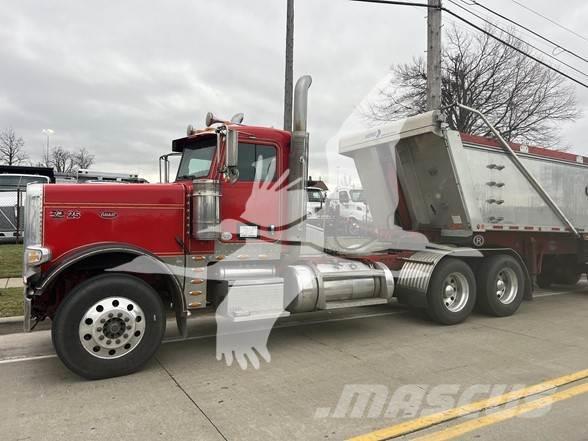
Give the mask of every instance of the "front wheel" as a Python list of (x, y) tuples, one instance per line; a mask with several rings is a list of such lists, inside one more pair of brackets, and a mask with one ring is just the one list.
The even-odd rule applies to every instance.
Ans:
[(88, 280), (76, 287), (65, 299), (59, 307), (52, 326), (52, 340), (58, 356), (69, 369), (86, 379), (100, 379), (130, 374), (140, 369), (156, 352), (164, 335), (166, 323), (164, 307), (160, 297), (152, 288), (141, 279), (126, 275), (101, 275)]
[(349, 218), (347, 221), (347, 233), (351, 236), (359, 236), (361, 232), (361, 225), (358, 220), (357, 220), (353, 218)]
[(486, 313), (498, 317), (503, 317), (513, 315), (518, 309), (523, 301), (525, 286), (525, 279), (523, 269), (516, 259), (508, 255), (497, 255), (485, 259), (480, 268), (479, 275), (479, 288), (478, 305), (481, 310)]
[(446, 258), (439, 263), (435, 269), (430, 282), (427, 297), (427, 311), (430, 317), (435, 321), (441, 324), (448, 325), (454, 325), (462, 322), (471, 314), (476, 302), (476, 283), (474, 273), (468, 264), (463, 261), (453, 258)]

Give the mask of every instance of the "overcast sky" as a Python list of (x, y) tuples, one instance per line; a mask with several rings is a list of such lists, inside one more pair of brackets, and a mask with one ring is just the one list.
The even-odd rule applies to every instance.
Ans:
[[(1, 0), (0, 23), (0, 128), (11, 126), (25, 139), (27, 151), (34, 160), (40, 159), (45, 141), (42, 129), (54, 129), (51, 144), (73, 149), (84, 146), (96, 155), (95, 169), (104, 171), (137, 172), (151, 180), (156, 180), (157, 158), (170, 150), (171, 139), (183, 136), (187, 125), (203, 126), (208, 110), (227, 118), (238, 112), (245, 112), (245, 123), (280, 127), (282, 123), (285, 17), (286, 0), (212, 0), (125, 1)], [(425, 9), (355, 3), (345, 0), (296, 0), (295, 75), (310, 73), (314, 79), (309, 102), (309, 122), (312, 152), (334, 148), (333, 139), (341, 130), (351, 130), (359, 124), (353, 111), (388, 74), (390, 66), (425, 54), (426, 30)], [(529, 13), (510, 0), (480, 1), (588, 57), (588, 42)], [(519, 0), (583, 35), (588, 18), (588, 1), (566, 0), (564, 4), (548, 0)], [(578, 86), (578, 98), (587, 116), (565, 129), (564, 140), (576, 152), (588, 154), (588, 92)], [(336, 175), (338, 163), (330, 161), (328, 172), (325, 162), (316, 160), (313, 173)], [(588, 73), (587, 65), (574, 59), (562, 58)], [(453, 21), (445, 16), (445, 26)]]

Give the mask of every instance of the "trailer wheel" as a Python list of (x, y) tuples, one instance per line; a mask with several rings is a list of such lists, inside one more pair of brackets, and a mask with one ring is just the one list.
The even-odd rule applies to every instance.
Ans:
[(479, 274), (478, 285), (480, 289), (478, 297), (478, 306), (482, 312), (498, 317), (503, 317), (513, 315), (518, 309), (524, 297), (525, 279), (523, 270), (519, 262), (514, 258), (508, 255), (496, 255), (485, 259), (479, 270)]
[(466, 262), (453, 258), (446, 258), (438, 264), (431, 278), (427, 295), (427, 312), (432, 319), (441, 324), (448, 325), (454, 325), (462, 322), (471, 314), (476, 302), (476, 283), (474, 273)]
[(164, 307), (160, 297), (148, 284), (136, 277), (125, 275), (101, 275), (85, 281), (73, 290), (60, 305), (52, 324), (52, 341), (58, 356), (69, 369), (86, 379), (100, 379), (130, 374), (140, 369), (156, 352), (164, 335), (166, 323)]

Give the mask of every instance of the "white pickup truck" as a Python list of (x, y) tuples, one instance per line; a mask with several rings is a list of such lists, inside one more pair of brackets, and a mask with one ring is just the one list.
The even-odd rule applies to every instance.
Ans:
[(347, 228), (347, 232), (352, 235), (357, 235), (361, 231), (362, 227), (372, 222), (372, 217), (364, 196), (364, 190), (360, 189), (355, 189), (344, 187), (339, 187), (328, 196), (328, 204), (330, 213), (336, 217), (346, 222)]
[(319, 217), (324, 206), (326, 201), (326, 195), (324, 191), (320, 188), (316, 187), (306, 187), (307, 195), (307, 218), (310, 219), (317, 218)]
[(46, 183), (50, 182), (49, 178), (45, 176), (35, 175), (13, 174), (3, 173), (0, 176), (0, 238), (8, 238), (15, 239), (22, 234), (23, 226), (23, 210), (26, 193), (26, 186), (31, 183)]

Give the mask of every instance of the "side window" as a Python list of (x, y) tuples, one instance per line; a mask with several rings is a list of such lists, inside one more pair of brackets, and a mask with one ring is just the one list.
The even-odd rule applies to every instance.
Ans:
[(276, 180), (277, 156), (276, 148), (272, 146), (249, 144), (239, 143), (239, 150), (238, 166), (239, 172), (239, 181), (255, 181)]
[(339, 194), (339, 202), (345, 204), (350, 202), (348, 193), (345, 191), (340, 191)]

